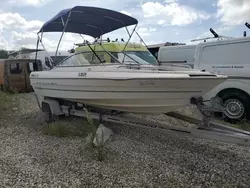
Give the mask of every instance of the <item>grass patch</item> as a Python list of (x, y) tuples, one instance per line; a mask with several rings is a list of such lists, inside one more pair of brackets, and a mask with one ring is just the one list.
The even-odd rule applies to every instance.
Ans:
[(243, 120), (233, 123), (231, 123), (221, 120), (217, 120), (218, 122), (232, 127), (240, 129), (247, 131), (250, 131), (250, 122), (247, 120), (243, 119)]
[(100, 140), (98, 135), (96, 138), (96, 141), (97, 145), (95, 145), (97, 146), (93, 145), (95, 150), (95, 154), (97, 158), (98, 161), (103, 161), (105, 158), (106, 154), (106, 150), (104, 146), (106, 145), (104, 145), (104, 141), (103, 134), (104, 134), (102, 130), (101, 133), (102, 131), (101, 136)]
[(16, 94), (20, 92), (20, 89), (15, 88), (10, 86), (11, 87), (6, 87), (5, 90), (5, 92), (12, 94)]
[(97, 160), (99, 161), (103, 161), (106, 158), (107, 154), (107, 148), (105, 147), (105, 143), (103, 141), (103, 136), (100, 141), (97, 136), (96, 138), (97, 146), (94, 145), (93, 142), (94, 139), (97, 133), (96, 134), (99, 124), (98, 122), (98, 124), (88, 115), (88, 111), (85, 109), (86, 114), (87, 112), (87, 117), (86, 119), (89, 127), (90, 133), (89, 131), (87, 142), (89, 146), (93, 149), (92, 152)]
[(5, 113), (6, 111), (14, 107), (14, 103), (16, 99), (15, 100), (15, 96), (17, 95), (8, 93), (2, 92), (0, 90), (0, 115), (6, 114)]
[(10, 94), (2, 92), (0, 92), (0, 107), (1, 109), (8, 106), (10, 103), (11, 105), (12, 100), (12, 96)]
[(243, 120), (239, 122), (238, 122), (235, 124), (231, 124), (229, 125), (235, 128), (241, 129), (246, 131), (250, 131), (250, 123), (248, 121), (244, 120)]
[(98, 161), (103, 161), (108, 157), (108, 153), (111, 153), (107, 147), (106, 148), (104, 143), (102, 146), (93, 146), (93, 144), (87, 144), (81, 151), (81, 152), (85, 152), (87, 150), (91, 155), (92, 160), (93, 158), (97, 160)]
[[(97, 146), (94, 145), (93, 141), (96, 135), (96, 132), (99, 125), (99, 123), (95, 122), (89, 115), (85, 120), (80, 118), (72, 118), (65, 120), (57, 120), (53, 122), (49, 123), (45, 125), (43, 130), (44, 134), (52, 136), (63, 137), (74, 136), (78, 136), (84, 138), (85, 138), (86, 144), (85, 148), (83, 149), (86, 149), (91, 152), (98, 161), (102, 161), (106, 158), (107, 154), (107, 150), (104, 143), (102, 137), (99, 141), (97, 138)], [(87, 110), (86, 113), (88, 113)]]
[(85, 120), (81, 119), (71, 118), (72, 119), (62, 120), (57, 120), (53, 122), (49, 123), (48, 123), (44, 126), (43, 133), (46, 135), (61, 137), (73, 136), (86, 137), (93, 132), (93, 127), (89, 125), (89, 123)]

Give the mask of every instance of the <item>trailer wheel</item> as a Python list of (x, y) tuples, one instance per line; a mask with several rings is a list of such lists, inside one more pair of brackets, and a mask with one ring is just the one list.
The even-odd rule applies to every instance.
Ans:
[(49, 123), (49, 122), (53, 121), (53, 116), (51, 111), (50, 106), (48, 103), (44, 102), (42, 102), (42, 111), (44, 115), (45, 121)]

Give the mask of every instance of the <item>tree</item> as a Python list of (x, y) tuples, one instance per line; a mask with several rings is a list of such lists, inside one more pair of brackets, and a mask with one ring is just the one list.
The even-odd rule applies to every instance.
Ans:
[(6, 59), (8, 56), (8, 52), (5, 50), (0, 50), (0, 59)]

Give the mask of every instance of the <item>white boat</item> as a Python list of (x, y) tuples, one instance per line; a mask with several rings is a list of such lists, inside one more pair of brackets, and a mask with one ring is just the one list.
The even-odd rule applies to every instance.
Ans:
[[(30, 76), (31, 83), (36, 94), (42, 96), (49, 98), (58, 99), (65, 101), (77, 102), (91, 106), (118, 111), (129, 112), (133, 113), (154, 114), (166, 113), (172, 111), (189, 104), (192, 97), (198, 97), (226, 80), (226, 76), (212, 74), (208, 72), (204, 72), (197, 70), (178, 67), (163, 67), (151, 65), (137, 57), (126, 55), (126, 62), (121, 62), (108, 52), (105, 52), (114, 59), (114, 63), (107, 62), (103, 62), (103, 59), (95, 54), (93, 49), (91, 49), (96, 56), (95, 60), (88, 60), (83, 53), (77, 53), (65, 59), (49, 71), (36, 72), (32, 72)], [(40, 32), (60, 31), (64, 31), (89, 35), (95, 38), (117, 29), (139, 23), (136, 19), (118, 12), (102, 8), (77, 6), (71, 9), (64, 10), (49, 21), (41, 28)]]

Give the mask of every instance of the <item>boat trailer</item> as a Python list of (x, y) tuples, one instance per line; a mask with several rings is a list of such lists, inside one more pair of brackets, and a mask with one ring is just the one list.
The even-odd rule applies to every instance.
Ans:
[(198, 109), (202, 115), (202, 120), (183, 115), (179, 113), (173, 112), (168, 113), (164, 115), (166, 115), (195, 125), (197, 126), (193, 128), (177, 128), (169, 125), (164, 122), (145, 120), (145, 118), (140, 118), (131, 116), (125, 113), (119, 113), (111, 111), (105, 112), (92, 112), (87, 111), (88, 108), (82, 104), (72, 105), (60, 105), (59, 101), (55, 99), (47, 98), (42, 101), (41, 106), (36, 93), (35, 95), (39, 106), (44, 114), (47, 122), (54, 121), (55, 117), (62, 116), (74, 116), (87, 118), (91, 117), (93, 119), (98, 120), (101, 124), (105, 122), (123, 124), (138, 127), (157, 130), (162, 132), (167, 131), (175, 131), (194, 136), (200, 138), (214, 140), (229, 143), (250, 146), (250, 132), (228, 126), (212, 121), (213, 117), (213, 112), (223, 112), (223, 108), (221, 104), (221, 100), (218, 98), (211, 99), (210, 105), (205, 105), (202, 98), (193, 98), (190, 100), (190, 104), (196, 105)]

